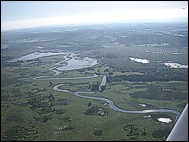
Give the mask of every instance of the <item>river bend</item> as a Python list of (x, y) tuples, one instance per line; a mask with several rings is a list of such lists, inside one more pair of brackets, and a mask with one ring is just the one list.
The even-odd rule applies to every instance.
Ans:
[(165, 109), (155, 109), (136, 111), (138, 110), (125, 110), (118, 107), (114, 104), (112, 100), (106, 98), (100, 97), (88, 96), (84, 96), (80, 94), (94, 94), (94, 92), (79, 92), (81, 91), (76, 92), (72, 92), (68, 90), (59, 89), (58, 87), (62, 86), (64, 84), (59, 84), (55, 86), (54, 85), (53, 90), (61, 92), (69, 93), (73, 93), (76, 96), (83, 98), (91, 99), (102, 100), (108, 103), (111, 109), (115, 111), (127, 113), (136, 114), (141, 114), (150, 113), (161, 112), (172, 113), (176, 114), (176, 118), (175, 121), (177, 121), (180, 115), (180, 112), (176, 111), (177, 110)]

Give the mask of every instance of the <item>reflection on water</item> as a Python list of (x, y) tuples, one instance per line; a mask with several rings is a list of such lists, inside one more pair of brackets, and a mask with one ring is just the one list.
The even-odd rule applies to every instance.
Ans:
[(79, 69), (85, 68), (93, 66), (97, 64), (97, 60), (95, 59), (90, 58), (86, 57), (82, 59), (76, 59), (74, 56), (73, 58), (67, 61), (67, 65), (65, 66), (60, 67), (56, 68), (57, 70), (62, 71), (70, 70)]
[(138, 104), (141, 106), (146, 107), (146, 104)]
[(130, 57), (130, 60), (133, 61), (145, 64), (150, 62), (150, 61), (146, 59), (142, 59)]
[(188, 68), (188, 65), (184, 65), (177, 63), (171, 63), (165, 62), (164, 64), (165, 66), (169, 66), (171, 68)]
[(158, 122), (159, 121), (167, 123), (169, 123), (173, 121), (169, 118), (158, 118)]
[[(57, 69), (56, 70), (52, 70), (56, 73), (57, 76), (59, 73), (59, 71), (63, 71), (79, 69), (91, 67), (97, 64), (97, 60), (96, 59), (88, 58), (90, 57), (81, 58), (77, 57), (78, 55), (79, 54), (71, 53), (62, 52), (56, 53), (49, 52), (43, 53), (39, 52), (36, 52), (29, 54), (21, 57), (17, 59), (12, 60), (12, 62), (16, 62), (22, 60), (30, 60), (42, 57), (44, 57), (56, 55), (65, 55), (65, 61), (67, 63), (62, 66), (60, 66), (53, 69)], [(62, 61), (57, 63), (54, 65), (59, 65)]]

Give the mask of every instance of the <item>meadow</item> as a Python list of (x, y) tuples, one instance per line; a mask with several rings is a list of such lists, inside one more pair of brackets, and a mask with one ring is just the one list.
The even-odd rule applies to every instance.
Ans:
[[(133, 44), (138, 41), (133, 34), (132, 41), (127, 42), (120, 35), (124, 34), (132, 28), (125, 28), (124, 32), (119, 26), (116, 30), (120, 30), (119, 37), (116, 41), (111, 41), (117, 35), (114, 30), (110, 30), (110, 37), (106, 36), (109, 30), (101, 28), (101, 34), (91, 29), (65, 32), (65, 40), (61, 40), (61, 34), (56, 37), (57, 39), (53, 41), (54, 33), (50, 33), (45, 35), (44, 39), (52, 37), (52, 41), (31, 43), (19, 43), (13, 42), (7, 49), (3, 49), (1, 68), (1, 140), (4, 141), (42, 141), (108, 141), (143, 141), (165, 141), (175, 124), (176, 114), (163, 112), (156, 113), (136, 114), (132, 114), (116, 111), (110, 108), (109, 104), (104, 101), (78, 97), (73, 93), (78, 91), (89, 92), (96, 92), (92, 94), (88, 93), (81, 95), (105, 98), (112, 100), (117, 107), (126, 110), (172, 109), (181, 113), (188, 101), (188, 68), (171, 68), (161, 64), (168, 61), (179, 63), (184, 65), (188, 65), (188, 48), (179, 48), (181, 43), (178, 43), (176, 47), (162, 47), (161, 44), (151, 44), (147, 43)], [(64, 55), (49, 56), (27, 61), (8, 62), (11, 60), (37, 51), (40, 52), (61, 52), (61, 50), (78, 54), (80, 58), (87, 57), (92, 58), (97, 60), (98, 64), (91, 67), (76, 70), (62, 71), (56, 77), (54, 71), (50, 70), (56, 63), (65, 61)], [(107, 80), (104, 91), (98, 92), (98, 85), (100, 85), (103, 75), (107, 75)], [(131, 61), (129, 57), (147, 59), (151, 62), (145, 64)], [(52, 89), (59, 84), (64, 84), (58, 88), (67, 90), (71, 92), (59, 92)], [(94, 76), (96, 73), (96, 77), (91, 78), (61, 79), (50, 79), (51, 77), (56, 78), (68, 78)], [(158, 118), (168, 118), (172, 121), (169, 123), (159, 121)], [(47, 80), (33, 79), (41, 76), (46, 76)], [(38, 46), (44, 46), (43, 50), (33, 47)], [(90, 38), (95, 32), (96, 38)], [(78, 40), (74, 42), (73, 36)], [(13, 38), (6, 41), (14, 41)], [(64, 47), (59, 45), (68, 45)], [(180, 54), (172, 54), (174, 53), (182, 53)]]

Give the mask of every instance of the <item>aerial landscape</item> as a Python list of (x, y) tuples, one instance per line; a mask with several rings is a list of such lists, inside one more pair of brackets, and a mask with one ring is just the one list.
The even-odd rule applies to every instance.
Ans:
[(166, 141), (178, 123), (188, 102), (188, 13), (187, 2), (182, 1), (168, 2), (71, 2), (31, 2), (4, 2), (1, 2), (2, 13), (1, 21), (1, 141)]
[(188, 34), (187, 23), (133, 23), (131, 24), (115, 24), (79, 26), (69, 27), (50, 27), (2, 32), (1, 51), (1, 135), (1, 140), (155, 140), (160, 141), (166, 139), (188, 101)]

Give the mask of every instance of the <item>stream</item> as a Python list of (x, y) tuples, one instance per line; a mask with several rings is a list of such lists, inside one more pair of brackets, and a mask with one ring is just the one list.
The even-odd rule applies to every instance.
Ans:
[(176, 118), (175, 121), (177, 121), (180, 115), (180, 113), (178, 111), (169, 109), (157, 109), (143, 110), (139, 111), (135, 110), (125, 110), (118, 107), (114, 104), (112, 100), (105, 98), (101, 97), (87, 96), (79, 95), (82, 94), (94, 94), (94, 92), (73, 92), (66, 90), (59, 89), (58, 87), (62, 86), (64, 84), (59, 84), (55, 86), (54, 85), (53, 90), (61, 92), (69, 93), (73, 93), (76, 96), (83, 98), (92, 99), (101, 100), (107, 102), (112, 110), (120, 112), (135, 114), (141, 114), (150, 113), (161, 112), (170, 113), (174, 113), (176, 114)]
[[(58, 84), (53, 87), (53, 91), (54, 90), (59, 92), (72, 93), (76, 96), (83, 98), (90, 99), (101, 100), (107, 102), (112, 110), (119, 112), (135, 114), (142, 114), (160, 112), (168, 113), (172, 113), (176, 114), (176, 118), (175, 121), (177, 121), (180, 115), (180, 112), (170, 109), (158, 109), (140, 110), (125, 110), (115, 105), (112, 100), (105, 98), (101, 97), (89, 96), (80, 95), (83, 94), (96, 94), (93, 92), (83, 92), (79, 91), (75, 92), (72, 92), (68, 90), (59, 89), (58, 87), (62, 86), (64, 84)], [(68, 66), (68, 70), (77, 69), (81, 69), (82, 67), (80, 66), (74, 66), (75, 63), (79, 64), (78, 63), (79, 61), (85, 63), (81, 65), (83, 66), (83, 68), (97, 64), (97, 62), (95, 59), (87, 58), (89, 57), (84, 58), (84, 61), (76, 59), (74, 56), (76, 54), (67, 54), (65, 58), (67, 63), (65, 66), (56, 68), (57, 67), (53, 67), (48, 70), (50, 70), (55, 72), (55, 74), (54, 76), (58, 75), (60, 72), (58, 71), (66, 70), (67, 65)], [(43, 76), (35, 77), (32, 79), (37, 80), (65, 80), (84, 79), (88, 79), (96, 77), (98, 77), (98, 75), (94, 74), (93, 76), (75, 77), (68, 78), (64, 78), (56, 77), (58, 78), (47, 76)], [(103, 76), (101, 83), (99, 87), (104, 85), (106, 81), (106, 76)], [(55, 63), (57, 64), (61, 63), (60, 61), (59, 63)], [(84, 62), (85, 61), (87, 62)]]

